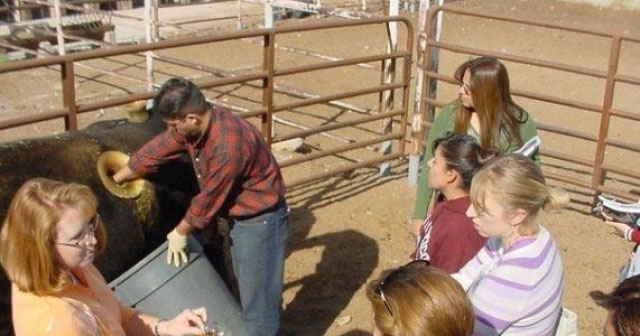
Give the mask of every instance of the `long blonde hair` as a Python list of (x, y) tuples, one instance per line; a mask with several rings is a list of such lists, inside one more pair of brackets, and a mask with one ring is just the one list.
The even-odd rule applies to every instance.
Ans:
[[(68, 274), (58, 264), (56, 260), (54, 246), (57, 231), (56, 227), (62, 215), (63, 207), (70, 207), (78, 210), (83, 217), (91, 218), (96, 214), (97, 206), (97, 199), (91, 190), (86, 186), (73, 183), (65, 183), (43, 178), (34, 178), (23, 184), (16, 193), (9, 207), (7, 215), (0, 233), (0, 262), (4, 268), (9, 279), (22, 291), (42, 295), (54, 292), (60, 289), (63, 284), (69, 281)], [(102, 224), (98, 224), (95, 233), (97, 241), (96, 252), (102, 251), (106, 242), (106, 234)]]
[[(467, 336), (472, 332), (474, 322), (473, 307), (462, 287), (451, 276), (440, 270), (426, 265), (425, 261), (414, 261), (406, 266), (384, 272), (380, 278), (372, 281), (367, 285), (366, 294), (372, 306), (376, 327), (386, 336)], [(383, 300), (382, 295), (387, 303), (388, 307)]]
[(527, 214), (524, 222), (518, 226), (520, 230), (526, 230), (520, 234), (537, 232), (536, 217), (540, 210), (560, 209), (570, 202), (567, 193), (560, 189), (548, 187), (541, 169), (530, 159), (519, 154), (509, 154), (489, 161), (473, 178), (470, 195), (474, 208), (480, 212), (487, 212), (486, 199), (488, 192), (496, 197), (498, 203), (504, 208), (507, 213), (512, 213), (518, 209), (524, 210)]

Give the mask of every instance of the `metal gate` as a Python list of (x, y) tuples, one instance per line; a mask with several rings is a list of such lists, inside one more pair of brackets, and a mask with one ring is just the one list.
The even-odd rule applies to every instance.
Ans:
[[(154, 92), (147, 92), (144, 81), (135, 81), (133, 71), (144, 79), (144, 58), (151, 53), (158, 64), (155, 75), (158, 79), (180, 76), (192, 79), (212, 101), (229, 107), (257, 125), (270, 145), (298, 138), (309, 142), (306, 153), (279, 160), (289, 187), (405, 156), (406, 132), (414, 29), (406, 18), (388, 17), (347, 21), (335, 19), (295, 25), (274, 29), (256, 29), (167, 40), (155, 43), (115, 47), (65, 55), (40, 58), (0, 65), (0, 80), (7, 75), (39, 71), (39, 77), (56, 73), (48, 95), (61, 97), (61, 106), (53, 106), (34, 113), (26, 108), (0, 120), (0, 130), (49, 121), (64, 120), (64, 131), (76, 131), (79, 127), (78, 116), (98, 111), (111, 111), (112, 107), (152, 97)], [(350, 41), (346, 48), (357, 48), (363, 50), (354, 56), (349, 52), (330, 57), (307, 50), (298, 50), (297, 57), (311, 60), (300, 65), (283, 54), (281, 40), (298, 39), (306, 33), (320, 43), (321, 38), (330, 37), (339, 29), (366, 29), (374, 35), (379, 35), (381, 43), (375, 46), (360, 45), (361, 41)], [(211, 49), (210, 55), (216, 56), (216, 51), (233, 49), (238, 57), (248, 57), (247, 65), (235, 71), (224, 70), (229, 57), (209, 61), (206, 55), (193, 55), (192, 46), (204, 46)], [(97, 91), (91, 98), (81, 98), (77, 86), (88, 81), (104, 82), (117, 72), (117, 76), (108, 85), (121, 87), (125, 94), (111, 95)], [(323, 160), (330, 160), (319, 169), (307, 166), (309, 173), (296, 180), (287, 180), (286, 169), (296, 169)], [(327, 80), (326, 90), (316, 93), (303, 90), (304, 84), (315, 80)], [(394, 47), (387, 36), (391, 27), (398, 28), (400, 42)], [(364, 80), (352, 80), (349, 76), (362, 69), (368, 72)], [(283, 85), (281, 79), (289, 79), (296, 87)], [(17, 82), (28, 76), (17, 75)]]
[[(492, 56), (508, 64), (511, 79), (519, 75), (516, 68), (534, 75), (542, 81), (547, 77), (562, 75), (567, 81), (566, 85), (550, 81), (549, 86), (559, 88), (550, 92), (537, 92), (512, 86), (512, 95), (536, 118), (542, 139), (543, 170), (548, 178), (589, 190), (594, 194), (604, 193), (628, 200), (637, 201), (640, 194), (640, 143), (636, 134), (640, 128), (640, 113), (636, 104), (626, 102), (637, 95), (640, 84), (638, 73), (630, 64), (640, 51), (640, 38), (621, 33), (611, 33), (588, 29), (582, 29), (564, 25), (490, 14), (444, 5), (429, 10), (425, 29), (427, 33), (426, 50), (419, 51), (426, 88), (437, 87), (437, 92), (424, 90), (418, 105), (417, 117), (421, 128), (413, 138), (412, 155), (420, 154), (424, 147), (425, 134), (434, 118), (434, 109), (447, 103), (440, 92), (450, 90), (458, 85), (451, 73), (439, 71), (438, 53), (448, 53), (453, 57)], [(479, 29), (484, 25), (501, 25), (502, 29), (517, 31), (513, 35), (520, 39), (530, 39), (531, 47), (520, 55), (505, 48), (499, 50), (452, 41), (445, 33), (440, 41), (436, 40), (436, 19), (439, 14), (446, 20), (476, 20)], [(554, 41), (536, 41), (536, 33), (544, 30), (552, 31), (563, 39), (557, 48), (563, 48), (574, 40), (587, 38), (598, 45), (589, 57), (602, 59), (601, 68), (596, 68), (593, 64), (583, 65), (575, 55), (573, 59), (550, 60), (542, 55)], [(585, 121), (588, 125), (582, 129), (577, 126), (577, 120)], [(570, 85), (582, 81), (580, 87)], [(526, 80), (521, 80), (521, 86), (526, 86)], [(585, 87), (595, 92), (586, 92)]]

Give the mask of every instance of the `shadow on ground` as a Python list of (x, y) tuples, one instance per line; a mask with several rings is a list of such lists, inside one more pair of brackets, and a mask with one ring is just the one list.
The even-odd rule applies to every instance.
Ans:
[[(321, 183), (290, 191), (292, 211), (289, 256), (295, 251), (318, 248), (323, 251), (314, 273), (290, 282), (285, 282), (285, 290), (295, 287), (302, 286), (291, 303), (286, 305), (282, 318), (281, 336), (300, 335), (317, 336), (324, 335), (377, 267), (379, 256), (378, 242), (360, 232), (350, 229), (309, 237), (309, 233), (313, 225), (317, 224), (313, 211), (370, 189), (374, 188), (395, 178), (402, 178), (402, 175), (381, 178), (374, 172), (368, 171), (363, 173), (349, 175), (348, 179), (339, 178), (327, 183)], [(343, 335), (353, 336), (370, 334), (360, 330), (352, 330)]]

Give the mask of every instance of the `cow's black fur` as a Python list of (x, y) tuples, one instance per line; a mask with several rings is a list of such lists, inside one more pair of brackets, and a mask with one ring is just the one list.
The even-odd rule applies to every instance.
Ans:
[[(81, 183), (89, 186), (99, 198), (99, 212), (107, 230), (108, 240), (106, 251), (95, 259), (95, 263), (108, 282), (118, 276), (162, 243), (166, 235), (182, 217), (198, 188), (191, 163), (188, 158), (162, 166), (159, 173), (145, 177), (154, 185), (155, 197), (151, 198), (151, 203), (141, 207), (136, 199), (121, 199), (108, 192), (100, 181), (96, 168), (97, 157), (106, 150), (117, 150), (130, 154), (167, 127), (159, 118), (153, 116), (145, 123), (130, 123), (125, 120), (97, 122), (82, 131), (66, 133), (57, 136), (24, 140), (0, 144), (0, 224), (4, 221), (8, 206), (16, 190), (28, 179), (39, 176), (62, 181)], [(10, 285), (3, 270), (0, 274), (0, 336), (14, 335), (11, 324)], [(222, 276), (228, 284), (234, 283), (228, 264), (218, 261), (217, 265)], [(219, 244), (210, 244), (208, 248), (209, 255), (225, 256), (229, 252)], [(217, 232), (207, 235), (212, 242), (224, 240)]]

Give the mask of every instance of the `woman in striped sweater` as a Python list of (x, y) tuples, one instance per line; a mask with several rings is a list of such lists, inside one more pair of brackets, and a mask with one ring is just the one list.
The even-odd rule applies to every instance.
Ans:
[(561, 309), (563, 289), (563, 267), (559, 251), (548, 230), (539, 224), (537, 216), (540, 209), (560, 208), (568, 203), (568, 196), (562, 191), (548, 188), (540, 168), (531, 160), (517, 153), (489, 161), (473, 179), (471, 190), (472, 203), (467, 212), (481, 236), (489, 237), (488, 241), (475, 257), (453, 276), (467, 292), (474, 306), (475, 318), (474, 335), (553, 335)]

